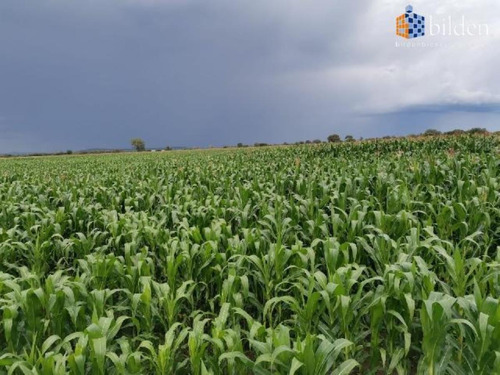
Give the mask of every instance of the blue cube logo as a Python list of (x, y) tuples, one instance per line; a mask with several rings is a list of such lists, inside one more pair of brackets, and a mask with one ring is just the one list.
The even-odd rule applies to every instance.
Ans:
[(407, 39), (411, 39), (423, 36), (425, 36), (425, 17), (417, 14), (413, 12), (413, 8), (410, 4), (406, 8), (406, 12), (398, 17), (397, 16), (396, 23), (396, 34)]

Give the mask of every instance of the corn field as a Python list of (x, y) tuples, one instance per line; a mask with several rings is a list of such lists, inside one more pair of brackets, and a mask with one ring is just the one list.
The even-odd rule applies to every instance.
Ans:
[(500, 149), (498, 137), (464, 136), (415, 140), (403, 139), (331, 145), (180, 151), (160, 153), (0, 159), (0, 374), (261, 374), (338, 374), (500, 374)]

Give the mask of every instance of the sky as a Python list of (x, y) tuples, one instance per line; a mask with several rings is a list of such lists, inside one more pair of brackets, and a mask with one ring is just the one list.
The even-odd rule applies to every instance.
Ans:
[[(417, 0), (412, 2), (414, 12), (426, 17), (426, 36), (408, 41), (396, 35), (396, 17), (405, 12), (408, 1), (379, 0), (0, 0), (0, 153), (21, 152), (45, 152), (99, 148), (129, 148), (131, 138), (142, 137), (150, 148), (234, 145), (239, 142), (250, 144), (257, 142), (277, 143), (326, 138), (329, 134), (352, 135), (356, 138), (419, 133), (431, 128), (444, 131), (459, 128), (484, 127), (492, 131), (500, 131), (500, 2), (496, 0)], [(442, 33), (451, 21), (455, 34)]]

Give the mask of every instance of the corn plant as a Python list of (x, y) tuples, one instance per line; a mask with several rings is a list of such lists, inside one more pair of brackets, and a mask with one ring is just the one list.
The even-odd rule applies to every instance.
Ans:
[(320, 374), (500, 374), (500, 143), (497, 136), (464, 136), (401, 139), (280, 147), (179, 151), (167, 153), (0, 159), (0, 374), (194, 374), (198, 375), (277, 374), (315, 375)]

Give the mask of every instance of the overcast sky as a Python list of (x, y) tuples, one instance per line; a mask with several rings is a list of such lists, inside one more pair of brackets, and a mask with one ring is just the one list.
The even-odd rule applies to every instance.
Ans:
[(443, 130), (477, 127), (500, 130), (500, 2), (496, 0), (422, 0), (413, 2), (414, 12), (444, 23), (452, 16), (452, 23), (487, 24), (489, 35), (463, 36), (427, 35), (412, 41), (425, 44), (413, 47), (396, 47), (396, 42), (406, 42), (395, 34), (395, 18), (404, 12), (408, 1), (370, 0), (0, 0), (0, 152), (76, 150), (90, 148), (127, 148), (132, 137), (142, 137), (150, 147), (177, 146), (202, 146), (262, 142), (290, 142), (309, 139), (324, 139), (331, 133), (366, 137), (415, 133), (431, 128)]

